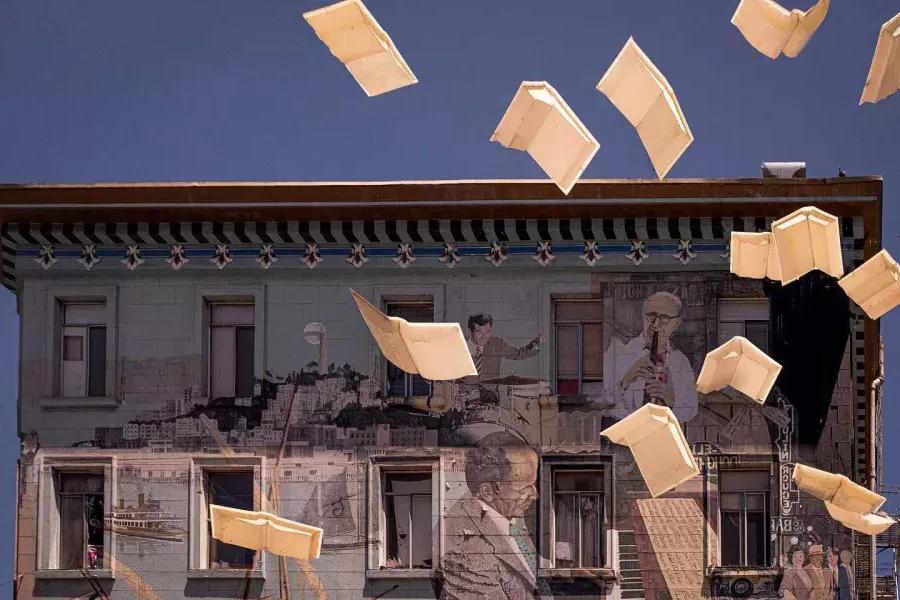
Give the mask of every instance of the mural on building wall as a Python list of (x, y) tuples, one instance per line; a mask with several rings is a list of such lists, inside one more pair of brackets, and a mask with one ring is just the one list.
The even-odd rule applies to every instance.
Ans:
[[(140, 452), (120, 454), (118, 499), (106, 514), (106, 527), (117, 534), (117, 546), (138, 557), (171, 551), (186, 552), (189, 522), (177, 505), (190, 477), (184, 459), (166, 458), (184, 452), (217, 454), (228, 450), (272, 455), (285, 440), (284, 462), (276, 475), (281, 488), (281, 515), (325, 528), (324, 554), (336, 560), (357, 560), (371, 541), (366, 532), (366, 459), (373, 454), (435, 447), (454, 455), (442, 508), (445, 544), (441, 560), (443, 577), (435, 594), (446, 599), (480, 598), (498, 585), (509, 598), (530, 597), (535, 591), (547, 598), (607, 594), (614, 584), (592, 579), (547, 580), (539, 570), (574, 564), (570, 542), (541, 543), (538, 536), (555, 505), (537, 502), (538, 469), (542, 455), (614, 456), (614, 494), (582, 502), (572, 515), (580, 520), (597, 511), (616, 532), (605, 557), (618, 556), (620, 581), (637, 598), (755, 598), (838, 599), (853, 586), (849, 536), (812, 505), (805, 505), (788, 475), (795, 461), (847, 472), (853, 423), (840, 423), (837, 409), (829, 412), (827, 435), (811, 455), (800, 455), (797, 443), (794, 404), (777, 390), (762, 407), (730, 391), (698, 395), (694, 380), (707, 350), (715, 343), (717, 298), (734, 291), (721, 273), (637, 277), (598, 274), (590, 284), (593, 299), (603, 302), (602, 378), (580, 394), (553, 394), (553, 384), (539, 376), (537, 366), (553, 349), (536, 323), (532, 331), (514, 330), (476, 305), (468, 306), (462, 329), (480, 375), (451, 382), (427, 382), (427, 395), (391, 395), (384, 365), (341, 364), (341, 356), (328, 357), (327, 331), (322, 323), (308, 323), (303, 334), (319, 355), (291, 374), (267, 374), (255, 383), (251, 397), (202, 398), (196, 388), (179, 389), (122, 425), (97, 427), (89, 444), (101, 449), (132, 449)], [(650, 498), (628, 450), (602, 439), (599, 431), (647, 402), (669, 405), (678, 417), (706, 476), (764, 465), (771, 471), (766, 530), (771, 547), (766, 564), (784, 567), (783, 573), (717, 573), (704, 578), (705, 570), (721, 562), (718, 498), (696, 478), (661, 498)], [(122, 375), (125, 401), (141, 372), (138, 364)], [(396, 526), (397, 553), (412, 547), (411, 531)], [(747, 297), (762, 297), (762, 288), (754, 284), (739, 291)], [(394, 555), (383, 567), (398, 568), (400, 559)], [(326, 591), (333, 572), (320, 573)], [(419, 566), (433, 567), (426, 555)]]

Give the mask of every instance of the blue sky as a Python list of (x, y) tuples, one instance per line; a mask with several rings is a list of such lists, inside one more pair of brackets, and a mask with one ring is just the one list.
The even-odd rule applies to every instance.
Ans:
[[(367, 5), (395, 41), (421, 83), (369, 100), (299, 16), (326, 3), (306, 0), (158, 0), (151, 2), (112, 0), (6, 0), (0, 24), (0, 182), (54, 182), (208, 180), (356, 180), (544, 177), (528, 156), (487, 141), (521, 80), (551, 81), (602, 144), (585, 177), (650, 178), (653, 172), (635, 131), (594, 86), (630, 34), (672, 83), (696, 139), (669, 175), (673, 177), (758, 176), (761, 160), (807, 161), (810, 177), (835, 176), (840, 166), (850, 175), (881, 175), (885, 178), (884, 246), (900, 257), (900, 210), (895, 199), (900, 185), (900, 94), (876, 105), (857, 106), (880, 26), (900, 9), (896, 0), (833, 3), (826, 21), (799, 58), (772, 61), (753, 50), (729, 22), (738, 0), (612, 2), (608, 0), (368, 0)], [(0, 500), (12, 507), (16, 455), (15, 399), (17, 331), (14, 296), (0, 291)], [(888, 373), (900, 373), (900, 310), (883, 319)], [(895, 400), (900, 384), (889, 375), (885, 387), (885, 432), (900, 422), (900, 408)], [(885, 435), (885, 456), (900, 455), (900, 436)], [(0, 519), (0, 539), (12, 541), (11, 512)], [(887, 467), (888, 481), (900, 484), (900, 460)], [(0, 544), (0, 565), (11, 565), (11, 544)], [(811, 2), (790, 2), (785, 7), (807, 8)]]

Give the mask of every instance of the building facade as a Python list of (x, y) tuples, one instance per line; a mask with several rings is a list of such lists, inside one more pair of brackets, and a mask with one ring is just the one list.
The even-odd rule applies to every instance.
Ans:
[[(17, 514), (15, 586), (19, 598), (70, 598), (87, 593), (118, 598), (566, 598), (677, 599), (716, 598), (873, 598), (872, 541), (831, 521), (820, 501), (798, 492), (789, 475), (798, 461), (874, 486), (879, 333), (832, 279), (816, 271), (789, 285), (734, 277), (729, 271), (729, 232), (766, 230), (773, 220), (810, 203), (840, 217), (845, 268), (851, 269), (881, 249), (881, 181), (875, 178), (581, 182), (566, 199), (547, 183), (498, 181), (361, 184), (191, 184), (4, 187), (0, 192), (4, 284), (17, 295), (20, 329), (19, 429), (22, 437)], [(350, 287), (385, 311), (411, 321), (460, 322), (480, 375), (453, 382), (428, 382), (385, 363), (350, 297)], [(674, 407), (702, 473), (663, 496), (651, 498), (627, 448), (611, 444), (599, 432), (652, 397)], [(269, 511), (325, 529), (321, 558), (302, 562), (218, 543), (209, 534), (208, 504)], [(749, 338), (785, 367), (764, 406), (729, 389), (707, 395), (696, 392), (695, 380), (706, 353), (736, 334)]]

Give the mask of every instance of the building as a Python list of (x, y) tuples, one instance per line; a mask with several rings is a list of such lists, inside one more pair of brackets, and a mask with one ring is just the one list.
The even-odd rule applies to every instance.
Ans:
[[(271, 597), (362, 598), (776, 598), (789, 586), (852, 586), (857, 598), (874, 597), (873, 539), (848, 531), (829, 518), (821, 503), (796, 491), (789, 474), (797, 462), (844, 474), (874, 488), (878, 464), (879, 331), (827, 276), (815, 272), (788, 286), (729, 274), (729, 231), (759, 231), (797, 207), (814, 204), (840, 218), (845, 267), (850, 269), (881, 249), (881, 179), (879, 178), (583, 181), (565, 199), (547, 182), (508, 181), (334, 184), (162, 184), (0, 187), (3, 283), (17, 296), (21, 321), (19, 423), (23, 438), (17, 514), (16, 592), (20, 598), (72, 598), (98, 587), (114, 597), (204, 598)], [(433, 384), (385, 364), (350, 298), (350, 287), (398, 317), (461, 323), (480, 371), (478, 378)], [(639, 389), (651, 389), (674, 407), (703, 472), (665, 496), (651, 498), (627, 448), (610, 444), (599, 432), (642, 402)], [(267, 510), (326, 529), (322, 558), (304, 564), (214, 543), (207, 525), (208, 503)], [(732, 335), (745, 335), (785, 366), (778, 383), (762, 407), (731, 391), (698, 395), (693, 382), (707, 352)], [(169, 534), (136, 541), (130, 526), (108, 527), (130, 509), (151, 511)], [(637, 362), (652, 334), (665, 353), (653, 387)]]

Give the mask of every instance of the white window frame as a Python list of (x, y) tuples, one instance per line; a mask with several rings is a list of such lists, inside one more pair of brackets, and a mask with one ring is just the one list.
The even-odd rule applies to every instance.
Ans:
[[(120, 391), (117, 387), (116, 374), (118, 370), (118, 347), (117, 342), (118, 322), (117, 318), (118, 289), (114, 286), (48, 286), (46, 292), (45, 323), (50, 324), (46, 332), (44, 353), (45, 373), (52, 375), (45, 378), (41, 406), (45, 408), (109, 408), (119, 406), (118, 396)], [(64, 397), (62, 391), (62, 353), (64, 317), (64, 304), (96, 303), (105, 305), (104, 318), (106, 330), (106, 355), (105, 396)]]
[[(577, 369), (579, 389), (577, 395), (583, 394), (582, 386), (584, 383), (583, 378), (584, 352), (583, 341), (583, 325), (588, 324), (600, 324), (605, 338), (604, 320), (585, 320), (573, 321), (556, 319), (556, 308), (559, 303), (598, 303), (603, 311), (606, 307), (603, 298), (592, 298), (552, 297), (551, 302), (551, 321), (553, 325), (553, 340), (552, 347), (553, 375), (552, 379), (554, 392), (558, 394), (557, 386), (559, 371), (559, 366), (557, 358), (558, 343), (558, 329), (560, 325), (579, 325), (578, 336), (578, 346), (577, 351), (579, 360)], [(602, 363), (604, 351), (604, 340), (601, 338), (601, 345), (600, 354)], [(598, 383), (604, 382), (602, 378)]]
[[(102, 475), (104, 479), (103, 494), (105, 512), (110, 511), (117, 501), (116, 457), (102, 455), (83, 457), (45, 455), (37, 461), (36, 467), (39, 474), (38, 491), (37, 540), (37, 565), (36, 578), (41, 579), (84, 579), (80, 569), (59, 569), (59, 538), (60, 518), (57, 500), (57, 473), (84, 473)], [(90, 574), (99, 579), (115, 579), (115, 569), (116, 535), (104, 522), (104, 547), (102, 568), (88, 570)]]
[(188, 578), (238, 579), (247, 576), (254, 578), (264, 578), (265, 568), (265, 551), (259, 551), (255, 553), (253, 568), (249, 570), (243, 569), (212, 569), (209, 565), (208, 501), (205, 483), (205, 473), (210, 472), (252, 472), (254, 489), (253, 511), (264, 510), (265, 478), (265, 458), (258, 456), (233, 456), (213, 458), (192, 458), (190, 468), (190, 494), (189, 507), (190, 517), (188, 557)]
[(216, 303), (254, 304), (254, 378), (261, 379), (266, 371), (266, 303), (267, 291), (265, 285), (245, 285), (243, 286), (211, 287), (196, 287), (194, 291), (194, 313), (193, 317), (195, 334), (192, 341), (193, 356), (198, 357), (199, 363), (195, 371), (197, 378), (194, 382), (201, 401), (209, 400), (210, 390), (209, 382), (210, 374), (209, 329), (210, 317), (209, 304)]
[[(538, 504), (539, 536), (540, 554), (539, 577), (554, 578), (588, 577), (609, 580), (615, 579), (615, 566), (618, 561), (616, 532), (614, 528), (616, 517), (614, 513), (615, 503), (615, 464), (612, 456), (595, 454), (584, 456), (546, 454), (541, 457), (539, 480), (540, 486)], [(603, 519), (602, 523), (603, 543), (602, 551), (603, 565), (594, 568), (578, 567), (557, 567), (556, 562), (556, 540), (553, 477), (554, 471), (601, 470), (603, 474)]]
[[(368, 512), (367, 579), (432, 579), (440, 566), (440, 558), (442, 553), (444, 533), (441, 507), (443, 503), (443, 482), (440, 456), (434, 455), (420, 456), (380, 456), (370, 458), (368, 469), (368, 491), (369, 497)], [(428, 473), (431, 477), (432, 569), (412, 568), (383, 569), (386, 557), (386, 525), (385, 506), (382, 483), (384, 473)]]

